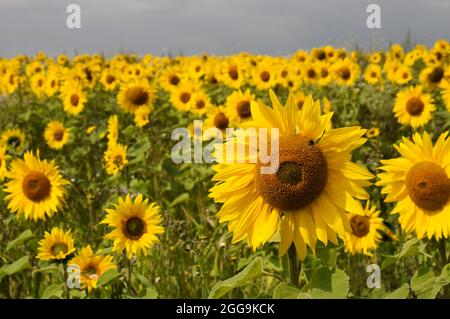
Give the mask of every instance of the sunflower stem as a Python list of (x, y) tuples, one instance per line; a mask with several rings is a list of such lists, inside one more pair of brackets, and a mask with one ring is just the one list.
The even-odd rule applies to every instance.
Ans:
[(442, 269), (447, 263), (446, 244), (445, 239), (446, 238), (441, 238), (439, 241), (439, 249), (441, 257), (442, 265)]
[(300, 266), (297, 258), (297, 254), (296, 249), (294, 244), (292, 244), (288, 250), (289, 270), (290, 279), (290, 283), (297, 287), (299, 287)]

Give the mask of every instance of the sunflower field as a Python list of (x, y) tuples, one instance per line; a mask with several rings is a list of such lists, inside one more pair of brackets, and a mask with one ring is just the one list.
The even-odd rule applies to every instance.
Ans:
[[(123, 54), (107, 57), (100, 54), (49, 57), (44, 53), (0, 59), (0, 298), (410, 298), (450, 298), (450, 136), (450, 42), (438, 39), (432, 47), (393, 44), (386, 50), (366, 52), (328, 46), (298, 51), (289, 56), (267, 56), (244, 53), (227, 56), (162, 56)], [(234, 156), (234, 148), (250, 149), (251, 128), (277, 129), (278, 167), (274, 173), (261, 173), (268, 163), (251, 156)], [(216, 162), (173, 160), (174, 147), (179, 141), (172, 132), (183, 127), (192, 145), (213, 146)], [(221, 143), (211, 143), (216, 133), (225, 136)], [(257, 147), (256, 154), (261, 154), (272, 142)], [(202, 123), (200, 133), (193, 123)]]

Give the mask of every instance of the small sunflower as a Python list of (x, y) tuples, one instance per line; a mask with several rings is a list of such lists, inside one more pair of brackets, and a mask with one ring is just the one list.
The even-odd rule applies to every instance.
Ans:
[(61, 97), (63, 104), (64, 111), (72, 115), (76, 115), (80, 114), (83, 110), (86, 102), (87, 102), (87, 98), (80, 85), (75, 83), (71, 84), (65, 84), (61, 92)]
[(9, 150), (18, 153), (22, 151), (25, 145), (25, 134), (19, 129), (8, 129), (2, 133), (0, 140), (0, 144), (6, 146), (7, 150)]
[(7, 208), (18, 215), (23, 215), (27, 219), (31, 219), (35, 221), (39, 219), (44, 219), (53, 215), (61, 208), (65, 193), (64, 187), (69, 182), (63, 178), (58, 170), (58, 168), (53, 161), (49, 162), (46, 160), (41, 161), (38, 151), (36, 157), (30, 152), (26, 152), (23, 159), (17, 159), (12, 161), (10, 170), (7, 176), (11, 180), (6, 183), (4, 191), (9, 194), (5, 196), (5, 200), (9, 202)]
[(64, 260), (71, 254), (75, 251), (74, 245), (74, 241), (71, 234), (70, 230), (66, 232), (60, 228), (56, 227), (51, 229), (51, 232), (45, 232), (44, 238), (39, 243), (38, 254), (36, 258), (47, 261), (60, 261)]
[(148, 249), (159, 241), (156, 235), (164, 233), (164, 229), (161, 225), (161, 217), (159, 213), (159, 207), (154, 203), (149, 204), (147, 199), (144, 200), (142, 195), (138, 195), (133, 201), (128, 194), (125, 199), (119, 198), (118, 202), (113, 209), (106, 209), (107, 215), (101, 223), (113, 228), (113, 230), (105, 236), (105, 238), (114, 240), (114, 246), (113, 250), (120, 252), (125, 249), (128, 259), (135, 255), (147, 255)]
[(393, 110), (400, 124), (409, 125), (414, 128), (417, 128), (425, 125), (431, 120), (432, 114), (436, 109), (435, 105), (433, 103), (431, 95), (423, 92), (422, 86), (416, 86), (407, 88), (399, 92), (396, 98)]
[(118, 266), (113, 262), (113, 257), (105, 255), (94, 254), (89, 244), (79, 250), (77, 254), (74, 258), (70, 260), (69, 264), (73, 264), (78, 266), (80, 270), (81, 276), (80, 275), (81, 287), (83, 289), (87, 289), (89, 292), (97, 287), (97, 282), (99, 277), (102, 276), (107, 270), (114, 269)]
[(267, 59), (261, 61), (253, 68), (252, 73), (252, 84), (256, 86), (259, 90), (266, 90), (272, 88), (278, 82), (277, 77), (277, 73), (275, 72), (275, 68), (273, 64)]
[(151, 114), (151, 109), (145, 106), (144, 106), (137, 108), (134, 113), (134, 121), (137, 127), (143, 127), (150, 123), (149, 116), (150, 112)]
[(119, 133), (119, 127), (118, 116), (116, 115), (112, 115), (108, 118), (107, 127), (107, 133), (108, 145), (113, 145), (117, 144)]
[(401, 157), (387, 160), (381, 160), (383, 173), (378, 174), (379, 181), (375, 184), (382, 187), (382, 194), (388, 194), (384, 202), (397, 202), (392, 214), (398, 213), (401, 226), (407, 233), (415, 230), (418, 238), (427, 236), (430, 240), (433, 236), (437, 239), (449, 237), (450, 231), (450, 140), (447, 136), (448, 132), (441, 134), (434, 146), (429, 135), (425, 132), (423, 136), (417, 133), (413, 135), (412, 141), (404, 137), (399, 145), (394, 145), (395, 149), (400, 153)]
[(364, 73), (364, 78), (367, 83), (374, 85), (380, 83), (382, 80), (382, 71), (381, 67), (377, 64), (369, 64)]
[(192, 83), (188, 82), (181, 82), (177, 87), (177, 88), (171, 91), (171, 102), (178, 110), (182, 112), (186, 112), (192, 109), (193, 100), (192, 98), (193, 94), (198, 90)]
[(255, 99), (254, 95), (248, 90), (244, 91), (246, 92), (235, 91), (227, 97), (226, 104), (226, 114), (228, 119), (232, 122), (233, 126), (237, 126), (241, 123), (251, 120), (251, 106), (250, 108), (251, 101)]
[[(223, 107), (214, 107), (209, 110), (207, 114), (208, 116), (205, 122), (205, 134), (204, 139), (207, 140), (214, 138), (216, 135), (215, 129), (219, 131), (225, 136), (227, 128), (231, 128), (231, 123), (226, 113), (226, 108), (222, 106)], [(211, 132), (211, 134), (207, 133)]]
[(48, 123), (45, 129), (44, 136), (45, 139), (50, 148), (55, 149), (61, 149), (68, 142), (70, 135), (70, 129), (65, 127), (61, 122), (57, 121), (53, 121)]
[(385, 233), (395, 240), (396, 236), (385, 226), (381, 217), (379, 217), (380, 211), (377, 210), (376, 206), (370, 206), (370, 202), (367, 201), (365, 208), (361, 208), (359, 213), (352, 213), (347, 215), (351, 227), (351, 231), (346, 233), (344, 237), (344, 244), (345, 250), (353, 255), (357, 253), (362, 253), (369, 256), (374, 254), (370, 251), (376, 249), (382, 237), (380, 231)]
[(7, 168), (7, 161), (9, 158), (9, 157), (6, 153), (6, 146), (0, 145), (0, 181), (2, 181), (6, 176), (8, 171)]
[(139, 107), (145, 106), (151, 109), (153, 108), (153, 91), (152, 89), (146, 80), (136, 80), (121, 86), (119, 94), (117, 96), (117, 100), (122, 109), (128, 112), (132, 113)]
[(190, 111), (195, 114), (202, 115), (206, 113), (211, 107), (212, 106), (211, 101), (208, 95), (204, 92), (200, 90), (199, 90), (192, 95), (192, 100), (191, 107)]
[(419, 78), (421, 83), (425, 86), (431, 89), (433, 89), (440, 86), (443, 82), (442, 80), (444, 79), (445, 75), (445, 70), (443, 66), (439, 64), (432, 64), (427, 67), (421, 71)]
[(366, 133), (366, 137), (370, 139), (371, 138), (375, 138), (375, 137), (379, 136), (380, 132), (379, 128), (375, 127), (373, 128), (368, 129)]
[(355, 84), (359, 77), (360, 69), (359, 65), (348, 58), (337, 61), (332, 68), (334, 74), (334, 78), (337, 84), (345, 86), (351, 86)]
[(127, 146), (117, 143), (111, 143), (106, 151), (104, 155), (104, 162), (107, 174), (110, 175), (116, 175), (128, 164), (127, 155)]

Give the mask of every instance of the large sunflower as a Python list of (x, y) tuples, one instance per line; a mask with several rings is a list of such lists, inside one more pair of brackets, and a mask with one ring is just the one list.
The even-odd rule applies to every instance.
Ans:
[(134, 255), (147, 255), (147, 251), (151, 246), (159, 241), (156, 235), (164, 233), (164, 229), (161, 225), (161, 217), (159, 213), (159, 207), (154, 203), (149, 204), (147, 199), (144, 200), (142, 195), (138, 195), (133, 202), (129, 194), (125, 199), (119, 198), (118, 202), (113, 209), (106, 209), (107, 215), (101, 223), (106, 224), (110, 227), (114, 228), (111, 232), (106, 235), (106, 238), (114, 240), (114, 251), (121, 251), (126, 250), (127, 257), (130, 258)]
[(386, 160), (382, 160), (380, 169), (386, 172), (378, 174), (379, 181), (375, 184), (382, 187), (382, 193), (387, 195), (385, 202), (398, 202), (391, 213), (399, 213), (399, 220), (402, 228), (409, 232), (415, 230), (418, 238), (424, 237), (440, 239), (442, 237), (448, 238), (450, 233), (450, 138), (446, 138), (448, 133), (441, 134), (434, 146), (430, 137), (426, 132), (422, 136), (416, 132), (413, 136), (413, 141), (404, 137), (400, 144), (394, 146), (402, 157)]
[(376, 206), (370, 206), (370, 202), (368, 200), (364, 209), (361, 206), (361, 211), (357, 214), (352, 213), (347, 215), (351, 227), (351, 231), (347, 233), (344, 238), (344, 244), (345, 250), (353, 255), (357, 253), (362, 253), (369, 256), (373, 255), (371, 251), (377, 248), (378, 244), (382, 237), (381, 232), (385, 233), (395, 240), (396, 236), (385, 226), (381, 217), (379, 217), (380, 211), (378, 211)]
[[(280, 255), (284, 254), (293, 242), (300, 258), (304, 259), (308, 245), (313, 251), (318, 239), (326, 245), (328, 241), (337, 242), (336, 234), (342, 237), (350, 228), (345, 212), (353, 213), (359, 209), (355, 197), (367, 199), (368, 195), (362, 187), (371, 184), (367, 181), (373, 177), (366, 169), (348, 160), (352, 151), (366, 142), (362, 136), (366, 131), (358, 127), (350, 127), (326, 130), (331, 120), (332, 112), (321, 116), (320, 103), (308, 96), (300, 113), (292, 95), (289, 96), (286, 106), (282, 106), (272, 91), (270, 93), (272, 108), (252, 101), (251, 108), (253, 121), (244, 124), (242, 128), (279, 128), (279, 168), (275, 174), (262, 174), (261, 169), (265, 164), (249, 162), (239, 163), (222, 162), (212, 168), (218, 173), (212, 179), (218, 183), (210, 191), (210, 196), (223, 205), (218, 214), (221, 222), (229, 222), (228, 227), (233, 234), (233, 243), (247, 238), (249, 246), (255, 249), (269, 240), (279, 228), (280, 234)], [(236, 137), (230, 143), (239, 143), (244, 139)], [(225, 153), (228, 161), (232, 156)]]
[(57, 121), (53, 121), (48, 123), (44, 132), (44, 137), (46, 141), (50, 148), (55, 149), (61, 149), (67, 143), (70, 136), (70, 129), (65, 127), (61, 122)]
[(61, 208), (65, 192), (64, 186), (69, 182), (62, 177), (54, 161), (49, 162), (46, 160), (40, 161), (39, 151), (35, 157), (31, 152), (26, 152), (23, 159), (17, 159), (12, 162), (10, 170), (7, 176), (11, 180), (5, 184), (4, 192), (9, 193), (4, 199), (9, 202), (7, 208), (18, 215), (23, 215), (27, 219), (37, 220), (52, 216)]
[(396, 98), (393, 110), (400, 124), (409, 125), (414, 128), (417, 128), (423, 126), (430, 121), (432, 114), (436, 109), (433, 103), (431, 95), (423, 92), (422, 86), (416, 86), (407, 88), (399, 92)]
[(81, 274), (80, 278), (81, 284), (81, 288), (86, 288), (90, 292), (91, 290), (96, 288), (98, 279), (99, 277), (109, 270), (117, 267), (113, 261), (113, 257), (106, 255), (94, 254), (89, 244), (85, 247), (81, 248), (77, 254), (68, 264), (74, 264), (78, 266)]
[(55, 260), (64, 260), (71, 254), (75, 251), (74, 245), (74, 241), (71, 234), (70, 230), (65, 232), (65, 231), (57, 227), (51, 228), (51, 232), (45, 232), (44, 238), (39, 243), (38, 254), (36, 257), (37, 259), (50, 261)]

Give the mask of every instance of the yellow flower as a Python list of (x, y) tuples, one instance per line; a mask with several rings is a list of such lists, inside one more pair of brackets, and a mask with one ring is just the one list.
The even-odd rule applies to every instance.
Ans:
[(366, 135), (367, 138), (374, 138), (378, 136), (379, 136), (380, 133), (379, 128), (374, 127), (376, 128), (371, 128), (367, 130)]
[(153, 106), (153, 91), (149, 84), (147, 80), (135, 80), (121, 86), (119, 94), (117, 96), (117, 100), (122, 109), (128, 112), (132, 113), (139, 107), (145, 106), (152, 110)]
[(8, 209), (20, 216), (23, 215), (27, 219), (37, 220), (53, 216), (58, 210), (62, 208), (62, 203), (66, 192), (64, 186), (69, 183), (60, 174), (53, 160), (51, 163), (46, 160), (41, 161), (39, 155), (39, 151), (35, 157), (31, 152), (26, 152), (23, 159), (16, 159), (12, 161), (10, 171), (6, 176), (11, 180), (6, 183), (4, 191), (7, 194), (4, 199), (8, 202)]
[(39, 243), (38, 254), (36, 258), (47, 261), (60, 261), (64, 260), (71, 254), (75, 251), (73, 238), (72, 238), (70, 230), (66, 232), (59, 227), (52, 228), (50, 233), (46, 231), (44, 237)]
[(113, 209), (106, 209), (107, 214), (105, 218), (101, 223), (105, 224), (114, 229), (104, 237), (114, 240), (114, 245), (113, 250), (119, 252), (125, 250), (128, 258), (130, 258), (134, 255), (138, 256), (147, 254), (149, 248), (159, 241), (156, 235), (164, 233), (164, 229), (161, 225), (161, 217), (159, 213), (159, 207), (154, 203), (149, 204), (148, 199), (144, 200), (142, 195), (138, 195), (133, 201), (128, 194), (125, 199), (119, 198), (118, 202)]
[(2, 145), (0, 145), (0, 181), (2, 181), (6, 176), (8, 171), (7, 166), (7, 161), (9, 158), (9, 157), (6, 153), (6, 146)]
[(436, 109), (435, 105), (433, 103), (431, 95), (423, 92), (422, 86), (418, 86), (414, 87), (410, 87), (399, 92), (398, 92), (393, 110), (395, 114), (395, 116), (401, 124), (408, 125), (414, 128), (417, 128), (425, 125), (431, 120), (432, 114)]
[(87, 289), (89, 292), (97, 287), (97, 282), (100, 276), (102, 276), (107, 270), (114, 269), (118, 266), (113, 262), (113, 257), (105, 255), (94, 254), (90, 245), (87, 245), (79, 250), (77, 255), (72, 259), (70, 260), (69, 265), (78, 265), (80, 273), (81, 289)]
[(401, 227), (407, 232), (415, 231), (419, 239), (427, 236), (430, 240), (433, 236), (437, 239), (449, 237), (450, 229), (450, 140), (447, 136), (448, 132), (441, 134), (434, 146), (429, 135), (425, 132), (422, 136), (416, 132), (411, 140), (405, 137), (399, 145), (394, 145), (395, 149), (400, 153), (401, 157), (393, 159), (381, 160), (383, 173), (378, 174), (379, 181), (375, 184), (382, 187), (382, 194), (388, 194), (384, 202), (397, 202), (391, 213), (398, 214)]
[(80, 114), (83, 110), (86, 102), (87, 102), (87, 98), (80, 85), (74, 82), (70, 83), (66, 83), (61, 90), (61, 97), (63, 104), (64, 111), (72, 115), (76, 115)]
[(242, 122), (248, 121), (252, 119), (251, 114), (251, 106), (250, 108), (251, 101), (255, 99), (254, 95), (248, 90), (243, 92), (239, 91), (235, 91), (227, 97), (226, 102), (226, 116), (231, 122), (233, 126), (239, 126)]
[(364, 78), (366, 82), (373, 85), (376, 84), (380, 83), (382, 79), (382, 71), (380, 66), (376, 64), (369, 64), (364, 73)]
[(149, 123), (149, 115), (151, 111), (148, 107), (144, 106), (137, 108), (136, 111), (134, 113), (134, 121), (137, 127), (143, 127)]
[(25, 145), (25, 134), (19, 129), (8, 129), (2, 133), (0, 140), (0, 145), (2, 145), (6, 146), (6, 149), (18, 153), (22, 151)]
[(117, 143), (110, 143), (104, 155), (104, 160), (106, 171), (108, 175), (116, 175), (128, 164), (127, 155), (127, 146)]
[(57, 121), (52, 121), (47, 124), (44, 134), (45, 139), (50, 148), (55, 149), (61, 149), (68, 142), (70, 135), (70, 129), (65, 127), (61, 122)]
[[(246, 239), (249, 246), (255, 249), (264, 244), (279, 230), (281, 240), (279, 250), (282, 256), (293, 243), (301, 260), (305, 258), (307, 246), (314, 250), (317, 241), (337, 243), (337, 236), (342, 237), (350, 228), (345, 212), (354, 212), (358, 207), (354, 197), (368, 199), (369, 196), (363, 188), (369, 184), (368, 180), (373, 177), (366, 169), (348, 160), (352, 151), (363, 144), (365, 140), (361, 136), (366, 132), (358, 127), (350, 127), (326, 130), (332, 117), (332, 112), (321, 116), (320, 103), (308, 96), (300, 113), (292, 95), (289, 96), (286, 106), (282, 106), (271, 90), (272, 108), (252, 101), (251, 108), (253, 121), (243, 124), (242, 128), (279, 128), (279, 164), (277, 172), (272, 174), (263, 174), (260, 169), (267, 164), (252, 161), (250, 156), (233, 161), (234, 157), (226, 152), (226, 146), (222, 150), (226, 158), (212, 168), (217, 172), (213, 179), (217, 184), (210, 189), (210, 196), (217, 202), (224, 203), (218, 214), (219, 222), (228, 222), (228, 228), (233, 234), (233, 243)], [(236, 137), (228, 143), (242, 143), (244, 139)], [(237, 145), (238, 150), (241, 146), (249, 148), (249, 144)], [(221, 148), (216, 149), (218, 156)]]
[(332, 67), (333, 75), (334, 73), (334, 78), (337, 84), (347, 86), (351, 86), (355, 84), (359, 77), (360, 73), (360, 69), (359, 65), (348, 58), (337, 61)]

